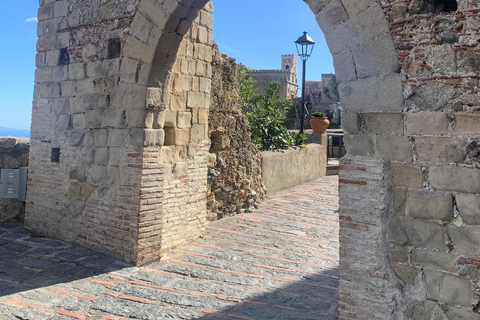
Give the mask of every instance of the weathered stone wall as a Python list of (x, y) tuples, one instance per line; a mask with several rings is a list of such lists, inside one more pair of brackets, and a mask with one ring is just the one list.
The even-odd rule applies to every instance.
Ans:
[(239, 94), (239, 85), (236, 75), (237, 64), (234, 59), (222, 54), (215, 48), (213, 58), (212, 90), (208, 122), (209, 126), (209, 136), (211, 141), (210, 154), (210, 159), (208, 167), (208, 198), (207, 207), (210, 213), (210, 219), (220, 218), (224, 216), (243, 212), (245, 208), (253, 208), (257, 202), (265, 197), (266, 192), (262, 184), (262, 155), (250, 139), (250, 125), (246, 116), (242, 113)]
[[(4, 137), (0, 137), (0, 169), (17, 169), (21, 167), (28, 167), (28, 163), (29, 145), (30, 139), (26, 138)], [(11, 219), (23, 220), (25, 211), (25, 202), (14, 199), (0, 199), (0, 222), (4, 222)]]
[(480, 229), (471, 218), (480, 214), (478, 203), (480, 174), (478, 161), (479, 117), (478, 72), (479, 45), (478, 38), (480, 5), (475, 1), (366, 1), (309, 1), (325, 34), (333, 56), (342, 104), (345, 110), (344, 125), (347, 150), (340, 173), (341, 252), (340, 257), (340, 319), (478, 319), (478, 250)]
[[(306, 0), (315, 14), (333, 56), (341, 101), (345, 111), (344, 126), (348, 155), (344, 158), (340, 178), (341, 243), (339, 309), (339, 319), (478, 319), (479, 228), (477, 224), (480, 172), (478, 163), (479, 117), (478, 100), (480, 3), (469, 0)], [(34, 97), (26, 226), (38, 232), (78, 242), (140, 264), (153, 260), (161, 251), (182, 243), (201, 233), (206, 213), (206, 200), (199, 195), (205, 193), (208, 143), (207, 126), (211, 69), (211, 5), (205, 0), (140, 0), (118, 1), (40, 0), (36, 83)]]

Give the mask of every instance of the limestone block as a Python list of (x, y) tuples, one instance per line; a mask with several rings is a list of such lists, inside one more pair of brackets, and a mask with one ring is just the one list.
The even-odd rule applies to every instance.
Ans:
[(175, 146), (174, 153), (174, 162), (183, 162), (186, 160), (187, 154), (187, 146)]
[(407, 113), (407, 123), (406, 121), (407, 129), (407, 135), (440, 135), (448, 133), (448, 121), (447, 114), (442, 112), (420, 112), (418, 113)]
[(118, 128), (123, 127), (125, 123), (124, 114), (124, 110), (114, 109), (106, 109), (103, 113), (101, 117), (101, 127), (105, 127)]
[(72, 120), (72, 125), (74, 129), (85, 129), (85, 114), (83, 113), (76, 113), (78, 114), (74, 114)]
[(73, 98), (70, 99), (70, 113), (76, 113), (83, 112), (87, 110), (103, 110), (107, 108), (109, 104), (108, 94), (100, 94), (91, 94)]
[(455, 133), (458, 134), (480, 134), (480, 114), (457, 113), (454, 114), (456, 123), (455, 129)]
[(142, 62), (148, 64), (152, 64), (153, 59), (155, 55), (155, 48), (146, 44), (132, 36), (128, 36), (126, 41), (124, 51), (123, 49), (124, 56), (128, 57), (134, 60)]
[(56, 130), (60, 131), (65, 130), (67, 130), (71, 128), (71, 124), (72, 118), (71, 120), (71, 115), (66, 114), (62, 114), (58, 116), (56, 123)]
[(76, 82), (77, 96), (92, 94), (94, 93), (94, 81), (90, 79), (86, 79), (82, 80), (77, 80)]
[(108, 165), (110, 167), (117, 167), (120, 165), (120, 161), (122, 152), (122, 149), (120, 148), (110, 148), (109, 162)]
[(451, 193), (443, 192), (434, 192), (425, 190), (409, 189), (407, 198), (408, 210), (408, 215), (414, 218), (432, 220), (451, 221), (453, 218), (453, 198)]
[(425, 250), (413, 249), (411, 255), (411, 259), (412, 263), (418, 265), (423, 266), (427, 266), (433, 268), (438, 268), (444, 271), (455, 272), (455, 257), (447, 253), (436, 252)]
[(155, 112), (148, 110), (147, 111), (145, 117), (145, 128), (149, 129), (153, 129), (154, 124), (155, 120)]
[(39, 84), (35, 86), (35, 88), (39, 97), (43, 99), (60, 98), (61, 92), (60, 87), (60, 83), (48, 83), (44, 84)]
[(91, 62), (87, 63), (87, 77), (92, 78), (103, 78), (119, 74), (120, 64), (120, 58), (112, 59), (108, 60)]
[(423, 177), (422, 168), (420, 165), (392, 163), (392, 168), (393, 182), (396, 187), (417, 188), (422, 188), (423, 184)]
[(86, 72), (85, 71), (85, 64), (81, 63), (75, 63), (69, 65), (68, 78), (71, 80), (80, 80), (85, 79)]
[(339, 83), (339, 92), (343, 107), (347, 110), (352, 111), (381, 111), (385, 112), (392, 111), (402, 111), (404, 107), (403, 94), (403, 86), (401, 76), (397, 74), (393, 74), (385, 76), (379, 77), (374, 77), (358, 80), (354, 82), (347, 82)]
[(339, 0), (332, 0), (320, 11), (316, 14), (315, 18), (322, 30), (332, 29), (336, 28), (334, 27), (348, 19), (348, 14), (345, 9), (341, 1)]
[(191, 112), (178, 112), (177, 115), (177, 127), (181, 129), (188, 128), (192, 127), (191, 126), (192, 115)]
[(429, 182), (431, 187), (441, 190), (464, 192), (465, 193), (480, 193), (480, 169), (459, 167), (435, 166), (429, 168), (428, 172), (429, 176)]
[(452, 225), (448, 225), (448, 231), (450, 236), (454, 244), (455, 248), (455, 252), (459, 252), (464, 254), (473, 255), (480, 255), (480, 229), (476, 226), (465, 226), (459, 227)]
[(37, 83), (50, 82), (55, 82), (64, 81), (68, 79), (68, 66), (64, 65), (59, 65), (61, 66), (54, 67), (50, 67), (40, 68), (35, 70), (35, 82)]
[(101, 126), (103, 111), (101, 110), (87, 110), (85, 113), (85, 127), (89, 129), (93, 129), (100, 128)]
[(163, 129), (144, 129), (145, 135), (144, 147), (151, 146), (163, 146), (165, 139), (165, 133)]
[(406, 212), (407, 193), (406, 188), (401, 188), (397, 187), (394, 191), (393, 206), (393, 214), (397, 216), (405, 216)]
[(70, 46), (70, 36), (71, 38), (70, 32), (63, 32), (61, 33), (57, 33), (57, 39), (56, 48), (58, 49), (62, 48), (66, 48)]
[(355, 15), (361, 11), (365, 10), (372, 3), (371, 0), (342, 0), (342, 2), (349, 16), (351, 16)]
[(98, 165), (107, 165), (109, 162), (109, 157), (110, 149), (108, 148), (95, 148), (95, 163)]
[(473, 303), (473, 288), (470, 281), (450, 274), (432, 271), (424, 271), (427, 285), (427, 298), (439, 301), (445, 303), (464, 306), (471, 307)]
[(396, 263), (407, 263), (409, 258), (408, 257), (409, 255), (408, 248), (394, 245), (393, 247), (389, 249), (389, 251), (388, 256), (390, 261)]
[(206, 78), (200, 78), (199, 81), (199, 92), (207, 93), (211, 93), (211, 80)]
[(379, 154), (386, 158), (390, 160), (401, 161), (412, 161), (412, 146), (408, 137), (402, 136), (378, 136), (377, 139), (377, 146)]
[(410, 246), (435, 249), (444, 250), (446, 246), (446, 242), (445, 229), (442, 224), (414, 219), (396, 217), (392, 217), (389, 229), (389, 238), (392, 243), (401, 246)]
[(316, 14), (321, 10), (329, 3), (333, 0), (305, 0), (305, 1), (309, 6), (313, 13)]
[(37, 68), (41, 68), (46, 66), (46, 52), (38, 52), (36, 55), (35, 65)]
[(196, 65), (195, 75), (201, 77), (207, 77), (207, 67), (208, 63), (203, 61), (198, 61), (197, 60)]
[(55, 50), (51, 51), (47, 51), (46, 54), (45, 60), (46, 66), (54, 67), (58, 66), (59, 62), (60, 54), (59, 50)]
[(169, 145), (167, 146), (174, 145), (179, 146), (188, 144), (190, 139), (190, 130), (188, 129), (166, 128), (165, 129), (165, 145)]
[(164, 128), (165, 124), (165, 117), (166, 111), (161, 111), (156, 114), (155, 125), (159, 128)]
[(403, 117), (403, 113), (362, 113), (361, 115), (365, 122), (367, 132), (372, 133), (388, 133), (403, 134), (404, 124)]
[(455, 194), (456, 201), (457, 207), (464, 223), (470, 225), (480, 225), (480, 195)]
[(192, 88), (193, 83), (193, 79), (192, 76), (182, 75), (174, 75), (173, 80), (173, 91), (178, 91), (176, 92), (185, 91), (190, 91)]
[(153, 26), (152, 22), (144, 17), (143, 15), (139, 13), (140, 14), (136, 14), (134, 19), (130, 27), (129, 33), (141, 41), (145, 43), (146, 43), (149, 37), (150, 32)]
[(350, 51), (345, 51), (337, 54), (333, 56), (333, 63), (334, 65), (336, 78), (339, 83), (342, 82), (351, 81), (356, 79), (356, 71), (354, 62), (352, 54)]
[(190, 108), (196, 108), (203, 109), (208, 108), (210, 99), (209, 95), (206, 95), (202, 93), (192, 92), (188, 92), (187, 107)]
[(175, 147), (176, 149), (175, 145), (171, 145), (167, 146), (166, 145), (162, 147), (161, 152), (161, 162), (164, 163), (174, 163)]
[(50, 51), (56, 49), (57, 49), (57, 34), (43, 34), (45, 35), (38, 37), (36, 48), (37, 48), (37, 52), (46, 51)]
[(344, 140), (347, 153), (353, 156), (373, 156), (375, 153), (373, 137), (370, 135), (345, 135)]
[(95, 130), (94, 131), (94, 143), (96, 147), (106, 147), (108, 144), (108, 138), (109, 130), (107, 129), (97, 129)]
[(71, 97), (76, 95), (76, 81), (64, 81), (60, 83), (61, 87), (61, 93), (62, 97)]
[(90, 179), (93, 182), (97, 183), (104, 182), (105, 184), (107, 177), (107, 170), (106, 166), (102, 166), (96, 165), (92, 167), (89, 173)]
[[(108, 140), (108, 146), (113, 147), (120, 147), (124, 145), (128, 136), (131, 130), (127, 129), (109, 129)], [(142, 144), (143, 146), (143, 142), (142, 140)]]
[(146, 100), (147, 88), (142, 86), (124, 84), (120, 84), (117, 88), (116, 95), (116, 104), (117, 108), (122, 109), (134, 109), (139, 108), (144, 109), (146, 105)]
[(190, 131), (190, 141), (194, 142), (198, 142), (207, 139), (208, 135), (207, 125), (193, 125)]
[(416, 278), (421, 274), (419, 269), (413, 268), (407, 265), (393, 264), (392, 266), (394, 271), (405, 283), (413, 286), (415, 283)]
[(198, 109), (198, 124), (200, 124), (204, 125), (208, 124), (209, 109)]
[(359, 113), (355, 112), (350, 112), (346, 111), (343, 113), (342, 124), (342, 129), (346, 132), (344, 133), (357, 134), (361, 131), (360, 130), (362, 124), (362, 120), (360, 117)]
[(352, 51), (354, 63), (355, 63), (356, 74), (358, 78), (367, 78), (373, 76), (398, 72), (400, 68), (397, 52), (391, 35), (388, 34), (371, 41), (363, 43), (358, 46), (354, 47)]
[(86, 134), (84, 130), (72, 130), (70, 133), (69, 138), (69, 142), (71, 146), (78, 146), (82, 144)]
[(175, 92), (170, 95), (170, 108), (168, 109), (175, 111), (185, 111), (187, 107), (187, 93), (185, 92)]
[(78, 166), (80, 167), (76, 167), (70, 170), (69, 175), (69, 179), (74, 180), (78, 180), (76, 181), (82, 182), (86, 181), (87, 178), (85, 166)]
[(164, 26), (169, 17), (169, 14), (165, 8), (160, 2), (153, 0), (146, 0), (141, 2), (138, 11), (150, 20), (158, 27), (162, 30)]
[(54, 17), (54, 5), (52, 4), (47, 4), (49, 5), (45, 5), (38, 8), (37, 18), (39, 22), (50, 19), (53, 19)]
[(135, 60), (131, 59), (127, 57), (123, 57), (121, 65), (120, 70), (121, 81), (124, 83), (133, 84), (135, 84), (137, 80), (138, 68), (139, 62)]
[(465, 141), (462, 139), (434, 137), (416, 137), (415, 140), (416, 149), (418, 156), (418, 160), (424, 162), (432, 162), (455, 163), (462, 163), (467, 153)]
[(175, 128), (176, 126), (177, 114), (175, 111), (165, 110), (164, 113), (164, 127)]
[(58, 1), (54, 3), (54, 16), (57, 18), (66, 17), (69, 9), (69, 2), (67, 1)]

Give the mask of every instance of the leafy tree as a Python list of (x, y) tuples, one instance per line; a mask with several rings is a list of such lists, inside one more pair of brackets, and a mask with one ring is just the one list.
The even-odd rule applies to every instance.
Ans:
[(251, 125), (251, 139), (257, 146), (262, 151), (282, 148), (286, 148), (290, 146), (301, 145), (306, 139), (305, 135), (293, 134), (288, 131), (284, 124), (284, 121), (287, 109), (293, 102), (279, 99), (280, 86), (279, 82), (270, 82), (264, 95), (256, 94), (256, 81), (252, 77), (248, 77), (246, 66), (239, 65), (237, 69), (237, 74), (240, 85), (240, 94), (242, 110), (247, 117)]

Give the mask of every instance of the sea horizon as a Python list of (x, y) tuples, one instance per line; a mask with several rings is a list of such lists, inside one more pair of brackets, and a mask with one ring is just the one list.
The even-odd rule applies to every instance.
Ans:
[(0, 137), (6, 137), (8, 136), (20, 138), (30, 138), (30, 130), (28, 129), (20, 129), (8, 128), (0, 127)]

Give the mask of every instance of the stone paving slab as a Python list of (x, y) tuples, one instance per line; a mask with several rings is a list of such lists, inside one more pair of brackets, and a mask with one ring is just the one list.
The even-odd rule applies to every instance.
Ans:
[(329, 176), (271, 196), (252, 213), (246, 213), (211, 223), (203, 237), (188, 245), (170, 252), (160, 261), (141, 268), (135, 267), (76, 245), (53, 239), (31, 237), (19, 224), (0, 224), (0, 320), (138, 319), (142, 320), (171, 319), (192, 319), (205, 320), (228, 319), (282, 319), (337, 319), (338, 264), (338, 176)]

